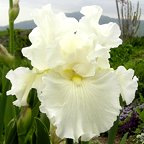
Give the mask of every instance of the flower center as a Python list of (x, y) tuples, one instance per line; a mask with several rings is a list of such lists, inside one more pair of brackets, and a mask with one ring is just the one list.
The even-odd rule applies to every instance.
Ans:
[(66, 78), (73, 82), (77, 85), (81, 85), (83, 77), (78, 74), (71, 69), (68, 69), (64, 70), (61, 74)]
[(81, 85), (82, 81), (82, 77), (78, 75), (74, 75), (72, 78), (72, 81), (77, 85)]

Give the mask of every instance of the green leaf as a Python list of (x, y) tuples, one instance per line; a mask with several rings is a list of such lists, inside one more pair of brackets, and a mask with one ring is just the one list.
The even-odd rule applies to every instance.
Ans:
[(36, 144), (50, 144), (49, 134), (45, 125), (44, 124), (39, 118), (35, 118), (36, 124)]
[(90, 144), (90, 142), (86, 141), (88, 142), (81, 142), (81, 144)]
[(41, 113), (40, 114), (40, 119), (44, 124), (46, 126), (48, 133), (50, 129), (50, 122), (47, 116), (45, 115), (47, 114)]
[(108, 144), (113, 144), (117, 133), (118, 128), (119, 118), (117, 118), (117, 119), (114, 123), (114, 124), (110, 130), (109, 129), (108, 136)]
[(37, 96), (37, 92), (36, 89), (31, 89), (29, 93), (28, 100), (27, 101), (32, 110), (32, 118), (37, 117), (39, 114), (39, 110), (40, 102)]
[(121, 141), (120, 144), (125, 144), (128, 136), (128, 131), (127, 134), (126, 132), (124, 136), (123, 136)]
[(34, 89), (32, 88), (29, 93), (28, 97), (27, 102), (31, 108), (33, 108), (35, 104), (35, 102), (36, 104), (38, 100), (37, 97), (37, 93), (36, 89)]
[[(8, 96), (7, 98), (6, 92), (9, 88), (9, 82), (5, 77), (6, 74), (8, 70), (8, 68), (4, 66), (0, 77), (1, 79), (0, 78), (1, 82), (1, 93), (2, 93), (0, 97), (0, 138), (3, 134), (3, 129), (5, 126), (5, 124), (7, 125), (10, 120), (14, 117), (14, 116), (10, 118), (7, 122), (6, 124), (5, 122), (6, 112), (7, 107), (6, 107)], [(7, 113), (10, 115), (11, 115), (11, 113)]]
[(143, 103), (144, 103), (144, 98), (142, 94), (140, 92), (140, 102)]
[(10, 121), (12, 119), (17, 116), (16, 115), (16, 114), (18, 110), (18, 108), (14, 106), (12, 102), (14, 101), (15, 97), (13, 96), (5, 96), (7, 97), (6, 106), (4, 120), (4, 124), (7, 125)]
[(139, 118), (144, 122), (144, 110), (139, 114)]
[(12, 119), (9, 123), (7, 127), (6, 128), (5, 140), (5, 144), (17, 144), (18, 143), (17, 134), (16, 120), (14, 119)]

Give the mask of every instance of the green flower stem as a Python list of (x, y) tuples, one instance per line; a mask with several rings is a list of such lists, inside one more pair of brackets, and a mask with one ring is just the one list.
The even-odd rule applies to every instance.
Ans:
[(117, 119), (114, 123), (114, 124), (111, 128), (108, 133), (108, 144), (114, 144), (114, 142), (118, 129), (119, 117), (117, 117)]
[[(11, 19), (10, 14), (9, 16), (9, 31), (10, 35), (9, 44), (9, 50), (12, 55), (14, 54), (14, 20)], [(9, 12), (13, 7), (13, 0), (9, 0)]]
[[(14, 54), (14, 20), (10, 17), (13, 15), (10, 14), (10, 10), (12, 10), (13, 6), (13, 0), (9, 0), (9, 51), (13, 56)], [(17, 108), (13, 107), (13, 110), (16, 115), (16, 109)], [(12, 101), (14, 101), (14, 98), (12, 98)]]
[(13, 0), (9, 0), (9, 7), (12, 8), (13, 6)]
[(73, 140), (68, 138), (66, 140), (66, 144), (73, 144)]
[(9, 46), (9, 50), (11, 54), (14, 54), (14, 49), (13, 51), (14, 45), (14, 22), (10, 20), (9, 23), (9, 28), (10, 32), (9, 30), (10, 34)]

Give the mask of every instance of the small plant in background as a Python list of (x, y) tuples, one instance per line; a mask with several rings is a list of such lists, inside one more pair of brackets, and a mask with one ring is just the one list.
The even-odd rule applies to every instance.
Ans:
[(119, 119), (120, 117), (119, 128), (119, 133), (123, 135), (123, 134), (127, 132), (129, 136), (133, 137), (133, 143), (136, 143), (141, 144), (139, 143), (143, 141), (142, 140), (143, 136), (140, 134), (144, 133), (144, 98), (140, 93), (140, 97), (139, 99), (137, 98), (133, 103), (129, 105), (124, 107), (121, 113)]
[(119, 131), (119, 133), (123, 134), (127, 132), (128, 132), (130, 136), (130, 134), (134, 134), (134, 133), (139, 124), (139, 119), (138, 115), (135, 111), (133, 106), (131, 105), (124, 107), (120, 115)]
[(123, 40), (124, 41), (133, 37), (136, 36), (140, 23), (141, 9), (139, 5), (139, 2), (137, 2), (137, 5), (136, 10), (134, 10), (131, 0), (116, 0), (116, 5), (118, 17), (118, 20), (121, 31), (121, 37)]
[(140, 95), (139, 102), (136, 108), (136, 111), (138, 115), (140, 122), (135, 132), (136, 134), (140, 134), (144, 132), (144, 99), (143, 95)]
[(135, 140), (136, 144), (144, 144), (144, 133), (140, 133), (142, 134), (137, 135)]

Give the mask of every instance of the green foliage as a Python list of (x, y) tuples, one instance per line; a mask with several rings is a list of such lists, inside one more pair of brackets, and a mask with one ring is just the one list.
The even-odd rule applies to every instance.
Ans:
[(119, 120), (117, 119), (114, 123), (114, 124), (110, 130), (109, 129), (108, 136), (108, 144), (113, 144), (115, 140), (116, 135), (118, 130), (118, 126)]
[(111, 56), (110, 60), (111, 66), (112, 67), (115, 69), (120, 65), (125, 65), (126, 63), (127, 62), (128, 62), (130, 58), (129, 58), (132, 53), (133, 53), (132, 49), (132, 45), (128, 43), (123, 43), (125, 44), (121, 45), (117, 48), (111, 50)]
[(37, 118), (35, 118), (36, 124), (36, 144), (42, 144), (47, 143), (45, 144), (50, 144), (49, 134), (49, 130), (47, 128), (41, 120)]
[(121, 141), (120, 144), (126, 144), (127, 136), (128, 138), (128, 133), (125, 133), (124, 136), (123, 136)]
[(16, 51), (19, 51), (20, 52), (23, 47), (30, 46), (31, 44), (28, 38), (28, 36), (31, 31), (29, 30), (25, 31), (27, 30), (17, 30), (19, 29), (15, 30), (15, 43), (16, 49), (15, 47)]
[(0, 31), (0, 35), (1, 37), (8, 36), (8, 31), (6, 30), (2, 30), (4, 31)]
[[(137, 134), (139, 134), (143, 132), (144, 128), (144, 111), (143, 107), (141, 108), (138, 106), (136, 109), (136, 111), (140, 120), (140, 123), (137, 128), (135, 132)], [(139, 103), (143, 105), (144, 103), (144, 97), (141, 95), (140, 94)]]
[(18, 143), (17, 134), (16, 120), (14, 119), (12, 119), (9, 123), (6, 128), (5, 140), (5, 144), (14, 144)]

